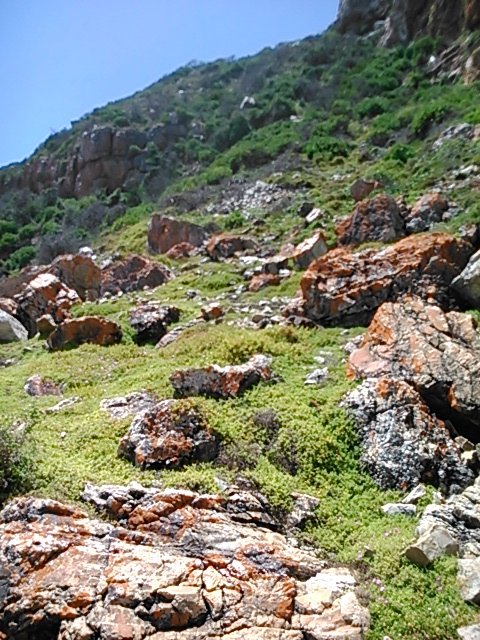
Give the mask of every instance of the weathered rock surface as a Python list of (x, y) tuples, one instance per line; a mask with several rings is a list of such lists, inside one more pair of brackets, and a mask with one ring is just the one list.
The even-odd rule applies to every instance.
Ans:
[(52, 274), (48, 273), (43, 273), (31, 280), (20, 293), (15, 296), (15, 300), (18, 305), (18, 318), (27, 329), (30, 337), (36, 334), (36, 323), (37, 319), (46, 314), (50, 314), (56, 323), (63, 322), (68, 316), (68, 312), (72, 305), (79, 303), (81, 300), (76, 291), (68, 287)]
[(277, 286), (281, 283), (282, 279), (280, 275), (276, 274), (268, 273), (262, 273), (253, 276), (250, 281), (248, 288), (250, 292), (257, 292), (266, 287), (271, 286)]
[(255, 355), (246, 364), (221, 367), (217, 365), (211, 365), (204, 368), (179, 370), (174, 372), (169, 378), (177, 397), (183, 397), (203, 395), (216, 398), (226, 398), (235, 397), (262, 381), (274, 381), (274, 375), (270, 365), (271, 359), (263, 355)]
[(127, 433), (122, 439), (119, 446), (119, 454), (131, 460), (135, 465), (143, 468), (152, 467), (158, 468), (165, 467), (177, 467), (194, 462), (206, 462), (214, 459), (218, 452), (218, 440), (210, 431), (204, 419), (197, 409), (181, 401), (169, 400), (164, 400), (152, 408), (135, 417)]
[(61, 640), (143, 640), (147, 638), (177, 640), (289, 640), (339, 638), (361, 640), (369, 625), (368, 613), (355, 596), (356, 581), (350, 570), (340, 567), (331, 569), (301, 549), (291, 546), (282, 535), (259, 524), (264, 516), (270, 520), (263, 503), (250, 494), (232, 493), (226, 498), (183, 491), (146, 489), (133, 483), (128, 487), (86, 487), (84, 498), (122, 523), (114, 524), (92, 519), (79, 510), (52, 500), (21, 498), (10, 503), (0, 515), (0, 562), (2, 581), (0, 616), (0, 631), (7, 640), (26, 638), (57, 638)]
[(443, 233), (407, 237), (382, 250), (368, 249), (355, 253), (345, 248), (334, 249), (314, 262), (305, 273), (301, 282), (301, 300), (285, 310), (286, 315), (303, 315), (319, 324), (344, 326), (365, 325), (369, 323), (375, 311), (383, 302), (396, 300), (405, 293), (412, 292), (427, 300), (432, 300), (447, 308), (455, 303), (449, 290), (450, 283), (464, 268), (473, 252), (473, 247), (468, 243)]
[(461, 595), (465, 601), (476, 604), (480, 604), (480, 558), (465, 558), (458, 561), (458, 569), (457, 578), (459, 583)]
[(447, 2), (440, 0), (425, 0), (421, 2), (414, 0), (340, 0), (337, 26), (341, 32), (351, 32), (364, 35), (378, 28), (382, 44), (390, 46), (408, 42), (413, 39), (423, 35), (440, 36), (450, 39), (456, 39), (464, 29), (475, 29), (480, 22), (480, 9), (476, 0), (462, 0)]
[(206, 321), (216, 321), (220, 319), (224, 316), (225, 312), (222, 306), (218, 302), (214, 302), (209, 304), (202, 307), (201, 310), (201, 317)]
[(138, 255), (132, 255), (110, 265), (102, 270), (102, 275), (101, 294), (104, 295), (105, 293), (116, 294), (120, 291), (127, 292), (141, 290), (146, 287), (153, 288), (161, 285), (172, 278), (173, 274), (165, 265), (158, 263)]
[(465, 268), (452, 282), (452, 288), (464, 303), (474, 308), (480, 307), (480, 251), (479, 251), (473, 255)]
[(129, 322), (135, 332), (134, 340), (138, 345), (143, 345), (149, 342), (157, 342), (167, 333), (168, 325), (178, 321), (180, 317), (180, 311), (177, 307), (171, 306), (164, 306), (156, 301), (137, 304), (129, 313)]
[(49, 272), (58, 277), (60, 281), (73, 290), (79, 295), (82, 300), (94, 300), (98, 298), (100, 294), (101, 278), (101, 272), (100, 267), (96, 264), (92, 258), (86, 255), (79, 254), (77, 255), (66, 255), (58, 256), (52, 263), (49, 268)]
[(169, 249), (166, 253), (167, 258), (176, 259), (186, 258), (196, 254), (198, 251), (198, 247), (194, 246), (194, 245), (187, 242), (182, 242), (175, 245)]
[(107, 346), (115, 344), (121, 341), (122, 337), (122, 332), (120, 326), (113, 322), (97, 316), (86, 316), (84, 317), (66, 320), (57, 326), (47, 340), (47, 345), (50, 350), (59, 350), (69, 347), (76, 346), (86, 343), (93, 343), (102, 346)]
[(405, 222), (401, 214), (400, 208), (397, 202), (392, 196), (381, 194), (369, 200), (363, 200), (357, 204), (352, 214), (338, 222), (335, 229), (339, 245), (354, 245), (372, 241), (387, 242), (398, 239), (406, 235)]
[(25, 327), (14, 317), (0, 308), (0, 342), (11, 342), (24, 341), (28, 339), (28, 333)]
[(457, 630), (458, 635), (461, 640), (480, 640), (480, 624), (475, 624), (466, 627), (462, 627)]
[(351, 353), (349, 361), (350, 370), (358, 377), (370, 377), (387, 376), (406, 381), (418, 391), (428, 406), (439, 416), (452, 422), (458, 432), (474, 442), (480, 442), (480, 337), (476, 330), (475, 322), (472, 317), (458, 312), (445, 313), (437, 306), (428, 304), (415, 297), (408, 297), (401, 303), (385, 303), (377, 312), (358, 349)]
[(359, 202), (367, 198), (373, 191), (381, 186), (378, 181), (371, 181), (360, 178), (353, 183), (350, 188), (350, 193), (353, 199), (357, 202)]
[(323, 232), (319, 230), (312, 236), (306, 239), (296, 246), (291, 244), (284, 246), (278, 254), (266, 260), (262, 267), (262, 273), (276, 275), (290, 266), (295, 265), (301, 269), (305, 269), (315, 260), (327, 252), (328, 248)]
[(255, 240), (247, 236), (239, 235), (217, 234), (210, 239), (206, 247), (207, 253), (211, 259), (216, 261), (232, 257), (237, 254), (248, 252), (256, 254), (260, 251), (260, 247)]
[(473, 481), (473, 475), (461, 458), (461, 451), (452, 439), (447, 426), (432, 413), (414, 388), (404, 381), (387, 378), (365, 380), (357, 389), (346, 396), (344, 403), (353, 415), (359, 433), (362, 450), (362, 462), (379, 485), (386, 489), (411, 489), (420, 482), (427, 482), (448, 490), (452, 487), (463, 487)]
[(145, 391), (140, 391), (136, 392), (132, 392), (127, 395), (103, 400), (100, 403), (100, 408), (108, 413), (112, 419), (120, 420), (130, 416), (135, 416), (153, 408), (157, 404), (158, 399), (155, 395)]
[(406, 555), (413, 562), (425, 566), (444, 553), (456, 553), (465, 558), (480, 558), (480, 478), (476, 478), (475, 483), (459, 494), (450, 496), (447, 500), (441, 502), (428, 505), (425, 509), (416, 530), (417, 540), (407, 548)]
[(414, 233), (426, 230), (430, 228), (432, 224), (442, 221), (444, 214), (449, 210), (449, 203), (447, 198), (438, 193), (431, 193), (423, 196), (416, 202), (407, 214), (405, 218), (406, 229), (410, 233)]
[(159, 214), (154, 214), (150, 221), (148, 229), (148, 248), (153, 254), (166, 253), (173, 247), (181, 243), (187, 243), (196, 247), (200, 247), (207, 240), (208, 234), (204, 228), (195, 224), (166, 217)]
[(36, 374), (27, 379), (23, 389), (28, 395), (33, 396), (55, 395), (57, 396), (62, 395), (62, 387), (51, 380), (44, 378), (40, 374)]

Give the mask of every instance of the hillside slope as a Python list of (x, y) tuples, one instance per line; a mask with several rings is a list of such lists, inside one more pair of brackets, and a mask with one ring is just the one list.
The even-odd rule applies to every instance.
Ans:
[[(454, 34), (438, 32), (391, 47), (381, 46), (382, 34), (367, 21), (339, 34), (359, 3), (342, 1), (337, 28), (298, 43), (284, 44), (244, 60), (222, 61), (182, 69), (132, 97), (97, 110), (45, 142), (28, 161), (1, 170), (0, 248), (4, 274), (0, 287), (0, 640), (325, 640), (332, 637), (353, 640), (471, 640), (479, 632), (480, 484), (480, 268), (480, 186), (479, 35), (461, 22)], [(412, 3), (368, 3), (391, 9)], [(442, 5), (436, 1), (420, 3), (424, 10)]]

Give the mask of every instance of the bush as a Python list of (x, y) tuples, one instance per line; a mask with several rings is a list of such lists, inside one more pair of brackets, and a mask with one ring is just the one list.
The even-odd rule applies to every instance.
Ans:
[(8, 427), (4, 425), (0, 425), (0, 504), (11, 494), (16, 491), (27, 488), (29, 472), (25, 446), (26, 433), (24, 425), (19, 424)]
[(348, 157), (351, 150), (351, 145), (347, 141), (330, 136), (322, 135), (320, 136), (315, 136), (309, 141), (305, 147), (305, 151), (310, 159), (315, 159), (319, 160), (330, 161), (337, 157)]
[(447, 111), (446, 106), (442, 103), (438, 102), (431, 105), (425, 106), (419, 109), (414, 116), (412, 123), (412, 130), (415, 135), (419, 137), (425, 137), (429, 129), (432, 124), (440, 122), (443, 118)]
[(18, 249), (11, 254), (8, 259), (6, 263), (6, 267), (9, 271), (13, 271), (21, 269), (29, 263), (35, 258), (36, 254), (36, 249), (32, 246), (25, 246)]
[(358, 114), (360, 118), (371, 117), (377, 116), (382, 114), (389, 110), (389, 102), (384, 98), (377, 96), (369, 97), (362, 100), (358, 106)]
[(246, 223), (245, 219), (242, 214), (238, 211), (234, 211), (228, 215), (225, 219), (224, 224), (224, 228), (227, 230), (231, 230), (236, 229), (241, 227)]

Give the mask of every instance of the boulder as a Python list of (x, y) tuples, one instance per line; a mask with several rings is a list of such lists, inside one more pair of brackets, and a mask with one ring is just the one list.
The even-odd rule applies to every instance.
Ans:
[(56, 324), (53, 318), (50, 314), (45, 314), (36, 320), (36, 327), (38, 334), (42, 337), (47, 337), (55, 330)]
[(155, 395), (145, 391), (133, 392), (126, 395), (109, 399), (105, 399), (100, 402), (100, 408), (108, 413), (111, 419), (120, 420), (132, 416), (136, 416), (142, 414), (151, 409), (157, 404), (158, 399)]
[(214, 321), (218, 320), (224, 316), (225, 312), (223, 308), (219, 303), (214, 302), (209, 304), (202, 307), (201, 310), (201, 317), (206, 321)]
[(195, 255), (198, 251), (198, 247), (194, 246), (194, 245), (187, 242), (180, 242), (172, 247), (166, 252), (166, 256), (171, 259), (178, 260), (176, 259), (186, 258)]
[(480, 442), (480, 337), (476, 330), (476, 324), (471, 316), (457, 312), (444, 313), (438, 306), (428, 304), (416, 297), (408, 297), (398, 303), (384, 303), (377, 312), (359, 347), (349, 355), (349, 372), (357, 377), (370, 377), (389, 376), (406, 382), (416, 389), (426, 403), (438, 416), (451, 422), (459, 433), (473, 442)]
[(399, 239), (406, 234), (404, 221), (402, 217), (400, 207), (394, 198), (384, 193), (369, 200), (363, 200), (357, 204), (352, 214), (338, 222), (335, 229), (339, 245), (355, 245), (373, 241), (388, 242)]
[(163, 284), (174, 276), (172, 272), (164, 265), (153, 261), (138, 255), (133, 255), (116, 262), (104, 268), (102, 272), (101, 294), (104, 295), (107, 293), (116, 294), (121, 291), (126, 292), (141, 290), (147, 287), (154, 288)]
[(237, 254), (248, 252), (252, 252), (256, 254), (260, 253), (260, 247), (256, 241), (246, 236), (238, 235), (217, 234), (210, 239), (206, 247), (207, 253), (212, 260), (216, 261), (232, 257)]
[(134, 340), (138, 345), (143, 345), (150, 342), (158, 342), (167, 332), (168, 325), (178, 321), (180, 317), (180, 310), (172, 306), (165, 306), (157, 302), (153, 301), (139, 304), (129, 311), (129, 322), (135, 333)]
[(0, 343), (5, 342), (13, 342), (24, 341), (28, 339), (28, 331), (18, 320), (4, 310), (0, 309)]
[(415, 516), (416, 512), (416, 506), (411, 504), (397, 503), (387, 503), (381, 507), (382, 512), (386, 515), (391, 516), (406, 516), (410, 517)]
[(12, 316), (15, 316), (18, 310), (18, 304), (12, 298), (0, 297), (0, 310), (1, 310)]
[(298, 245), (294, 247), (292, 251), (287, 254), (296, 266), (302, 269), (306, 269), (313, 261), (326, 253), (328, 249), (323, 231), (317, 231), (314, 235), (306, 239)]
[(144, 640), (148, 638), (167, 640), (298, 640), (304, 638), (345, 638), (361, 640), (369, 628), (369, 614), (354, 594), (358, 583), (351, 570), (340, 566), (331, 569), (310, 553), (294, 545), (276, 531), (265, 498), (230, 488), (225, 496), (195, 493), (191, 491), (148, 489), (133, 483), (127, 487), (87, 485), (83, 496), (110, 520), (96, 520), (79, 509), (56, 501), (24, 497), (13, 500), (0, 514), (0, 570), (2, 577), (2, 607), (0, 611), (0, 633), (6, 638), (18, 637), (18, 629), (27, 638), (91, 638)]
[(353, 183), (350, 188), (350, 193), (355, 202), (359, 202), (366, 199), (371, 193), (373, 191), (382, 185), (377, 181), (370, 181), (360, 178)]
[(271, 286), (278, 286), (282, 281), (281, 275), (270, 273), (260, 273), (252, 277), (249, 283), (248, 290), (251, 292), (257, 292), (264, 288)]
[(270, 358), (262, 355), (255, 355), (246, 364), (221, 367), (217, 365), (211, 365), (205, 368), (177, 370), (169, 378), (177, 397), (185, 397), (201, 395), (217, 398), (229, 398), (238, 396), (248, 389), (263, 381), (269, 382), (274, 380), (274, 375), (270, 366), (271, 362)]
[(61, 255), (54, 259), (49, 268), (49, 272), (58, 277), (58, 279), (71, 289), (75, 290), (82, 300), (94, 300), (98, 298), (100, 294), (101, 278), (101, 271), (99, 267), (90, 256), (82, 254), (76, 255)]
[(443, 233), (411, 236), (380, 250), (370, 248), (356, 253), (346, 248), (334, 249), (311, 264), (301, 280), (301, 299), (285, 310), (286, 315), (305, 316), (314, 322), (328, 326), (346, 326), (367, 325), (378, 307), (386, 301), (395, 301), (405, 293), (412, 292), (427, 300), (436, 301), (445, 308), (456, 304), (448, 287), (452, 280), (461, 273), (473, 252), (472, 246), (467, 242)]
[(464, 270), (453, 280), (451, 284), (452, 288), (464, 304), (473, 308), (480, 308), (480, 251), (477, 251), (471, 258)]
[(57, 326), (47, 340), (47, 346), (50, 350), (54, 351), (76, 346), (86, 343), (91, 343), (103, 346), (109, 346), (120, 342), (122, 338), (122, 332), (120, 326), (114, 322), (97, 316), (85, 316), (83, 317), (66, 320)]
[(445, 423), (433, 414), (415, 389), (404, 381), (384, 377), (365, 381), (344, 399), (344, 405), (352, 416), (359, 434), (362, 453), (361, 461), (378, 485), (384, 489), (394, 489), (409, 490), (421, 482), (429, 483), (446, 489), (463, 487), (473, 481), (473, 474), (461, 458), (461, 450), (453, 440)]
[(412, 562), (420, 566), (425, 567), (432, 563), (435, 560), (443, 555), (457, 555), (459, 548), (457, 541), (446, 528), (440, 525), (436, 525), (431, 527), (420, 536), (416, 542), (408, 546), (405, 552), (406, 557)]
[(458, 570), (457, 577), (459, 584), (462, 597), (465, 601), (475, 604), (480, 604), (480, 558), (465, 558), (458, 561)]
[(445, 212), (448, 211), (449, 205), (447, 198), (435, 192), (424, 195), (416, 202), (408, 213), (405, 219), (406, 228), (409, 233), (415, 233), (429, 229), (435, 223), (442, 221)]
[(129, 459), (137, 466), (144, 468), (152, 467), (157, 468), (167, 467), (172, 468), (195, 462), (205, 462), (213, 460), (218, 452), (218, 442), (215, 436), (211, 433), (202, 416), (194, 407), (181, 401), (164, 400), (145, 412), (135, 417), (127, 433), (122, 439), (119, 446), (119, 454)]
[(460, 640), (480, 640), (480, 624), (476, 624), (468, 626), (459, 628), (457, 631)]
[(198, 225), (188, 222), (166, 217), (159, 214), (154, 214), (150, 221), (148, 229), (148, 247), (149, 251), (156, 254), (161, 253), (166, 253), (173, 247), (181, 243), (187, 243), (196, 247), (200, 247), (207, 239), (208, 235), (205, 229)]
[(24, 386), (24, 391), (31, 396), (38, 396), (53, 395), (57, 396), (62, 395), (62, 387), (51, 380), (44, 378), (38, 374), (35, 374), (27, 380)]
[(72, 305), (82, 302), (77, 293), (62, 282), (54, 274), (44, 273), (37, 276), (28, 283), (21, 292), (14, 297), (18, 307), (18, 318), (27, 329), (30, 337), (34, 336), (37, 330), (36, 323), (37, 319), (46, 314), (51, 315), (55, 323), (61, 322), (67, 318), (69, 309)]

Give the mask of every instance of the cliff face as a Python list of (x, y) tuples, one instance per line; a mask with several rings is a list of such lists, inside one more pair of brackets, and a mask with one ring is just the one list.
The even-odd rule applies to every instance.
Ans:
[(424, 35), (440, 36), (450, 39), (456, 39), (463, 31), (474, 30), (480, 26), (480, 3), (476, 0), (340, 0), (338, 19), (338, 27), (341, 32), (347, 32), (359, 34), (366, 34), (378, 27), (382, 33), (381, 42), (384, 46), (388, 46), (407, 42), (412, 39)]

